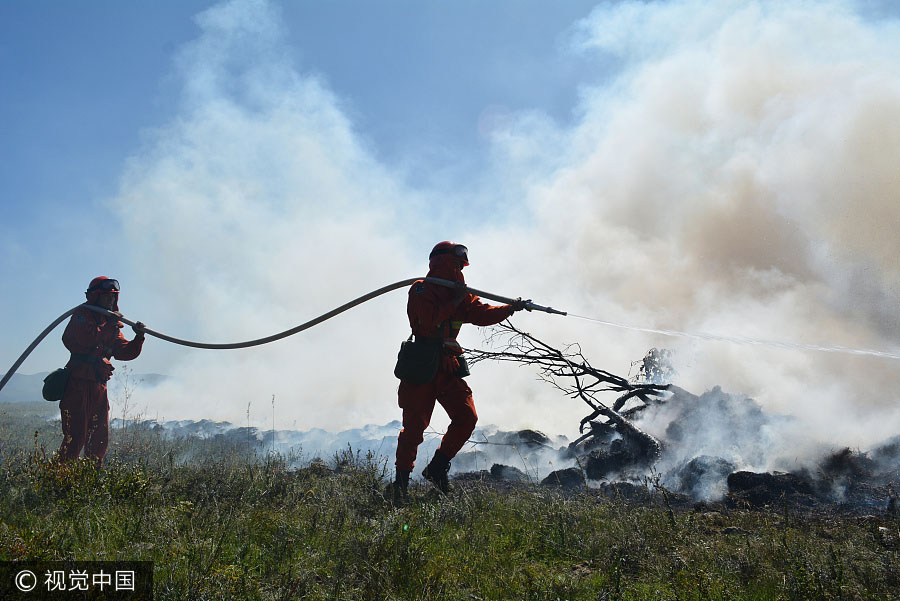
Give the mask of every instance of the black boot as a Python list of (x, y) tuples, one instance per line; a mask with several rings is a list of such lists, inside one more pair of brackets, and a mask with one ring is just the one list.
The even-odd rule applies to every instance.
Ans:
[(388, 484), (385, 490), (385, 499), (396, 505), (402, 505), (408, 502), (408, 485), (410, 474), (408, 471), (397, 470), (394, 482)]
[(439, 449), (437, 449), (431, 461), (425, 468), (422, 473), (423, 477), (437, 487), (441, 492), (445, 494), (449, 492), (449, 483), (448, 474), (450, 467), (450, 458)]

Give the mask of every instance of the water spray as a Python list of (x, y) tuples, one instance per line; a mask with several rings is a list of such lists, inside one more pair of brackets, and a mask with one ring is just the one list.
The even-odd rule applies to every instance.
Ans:
[(594, 318), (569, 313), (568, 315), (575, 318), (613, 327), (673, 337), (678, 337), (710, 341), (728, 342), (736, 344), (755, 345), (792, 350), (815, 351), (872, 356), (893, 359), (900, 359), (900, 353), (870, 349), (861, 349), (839, 346), (825, 346), (745, 337), (720, 335), (702, 332), (689, 332), (650, 328), (612, 322)]

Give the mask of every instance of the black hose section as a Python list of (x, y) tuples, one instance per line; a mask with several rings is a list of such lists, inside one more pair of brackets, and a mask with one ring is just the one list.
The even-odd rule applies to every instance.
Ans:
[[(380, 288), (349, 302), (298, 326), (270, 336), (249, 341), (230, 343), (207, 343), (191, 341), (177, 338), (143, 327), (142, 331), (146, 334), (172, 343), (195, 348), (219, 350), (246, 348), (265, 344), (285, 338), (310, 328), (358, 305), (391, 291), (411, 285), (415, 282), (423, 279), (447, 287), (456, 287), (456, 282), (431, 277), (406, 279)], [(32, 351), (56, 326), (79, 308), (84, 308), (116, 319), (133, 327), (137, 323), (103, 308), (85, 303), (74, 307), (59, 317), (39, 335), (18, 359), (0, 382), (0, 391)], [(515, 299), (500, 296), (470, 288), (468, 289), (471, 293), (508, 304), (515, 303)], [(548, 309), (540, 307), (540, 311)]]
[[(298, 326), (270, 336), (249, 341), (230, 343), (207, 343), (191, 341), (168, 336), (145, 327), (143, 331), (147, 334), (175, 344), (196, 348), (220, 350), (247, 348), (273, 342), (293, 335), (310, 328), (354, 307), (393, 290), (410, 285), (421, 278), (413, 278), (391, 284), (380, 288), (347, 303)], [(135, 322), (116, 315), (102, 308), (86, 304), (81, 306), (96, 312), (114, 317), (129, 325), (134, 326)]]
[[(512, 304), (520, 300), (491, 293), (472, 288), (467, 286), (468, 292), (474, 295), (506, 304)], [(552, 314), (556, 314), (566, 316), (567, 312), (554, 309), (546, 306), (538, 305), (529, 300), (527, 300), (525, 307), (528, 311), (536, 310)], [(432, 277), (425, 277), (426, 281), (434, 283), (451, 288), (456, 286), (455, 282), (443, 279)]]
[(60, 316), (43, 331), (20, 356), (0, 382), (0, 391), (2, 389), (24, 361), (42, 340), (60, 323), (81, 306), (80, 305), (69, 310)]
[[(339, 314), (367, 301), (391, 291), (410, 285), (423, 278), (411, 278), (382, 287), (336, 308), (322, 315), (288, 330), (266, 337), (243, 342), (229, 343), (205, 343), (179, 339), (147, 328), (143, 328), (144, 333), (176, 344), (196, 348), (225, 350), (252, 347), (282, 339), (310, 328)], [(36, 346), (60, 323), (78, 309), (85, 308), (117, 319), (131, 326), (135, 326), (136, 322), (97, 306), (91, 305), (85, 303), (72, 308), (59, 317), (38, 336), (18, 359), (0, 382), (1, 390)]]

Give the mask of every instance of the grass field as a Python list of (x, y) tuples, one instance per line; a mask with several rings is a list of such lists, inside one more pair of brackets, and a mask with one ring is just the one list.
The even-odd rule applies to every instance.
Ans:
[(589, 489), (570, 494), (537, 485), (498, 488), (481, 482), (458, 483), (450, 497), (441, 497), (424, 486), (414, 487), (410, 504), (397, 508), (383, 500), (382, 490), (392, 467), (384, 460), (348, 452), (293, 469), (294, 458), (259, 454), (252, 446), (219, 440), (165, 439), (157, 432), (131, 429), (113, 431), (110, 454), (102, 471), (83, 461), (61, 466), (52, 457), (60, 438), (58, 422), (46, 421), (56, 410), (56, 404), (0, 405), (0, 559), (153, 560), (156, 600), (221, 599), (541, 599), (900, 599), (899, 517), (885, 514), (862, 516), (831, 511), (803, 512), (784, 507), (753, 510), (722, 504), (670, 509), (661, 490), (652, 488), (654, 501), (635, 503), (608, 498)]

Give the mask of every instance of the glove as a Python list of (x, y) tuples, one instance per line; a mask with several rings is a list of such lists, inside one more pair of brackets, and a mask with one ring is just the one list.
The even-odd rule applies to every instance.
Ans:
[(510, 306), (515, 313), (524, 309), (529, 311), (531, 310), (527, 305), (532, 301), (528, 300), (524, 300), (520, 298), (513, 302)]
[(132, 328), (135, 333), (137, 337), (144, 337), (144, 331), (146, 327), (143, 322), (137, 321)]

